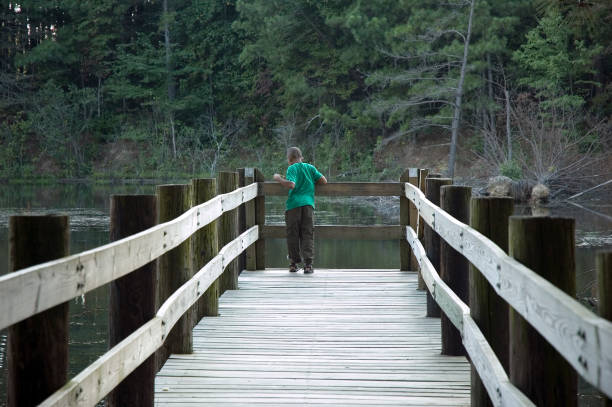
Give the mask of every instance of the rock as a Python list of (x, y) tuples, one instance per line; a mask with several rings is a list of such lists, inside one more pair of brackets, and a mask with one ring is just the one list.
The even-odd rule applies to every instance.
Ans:
[(549, 200), (550, 195), (550, 191), (548, 187), (542, 184), (537, 184), (532, 188), (531, 195), (531, 201), (539, 203), (546, 202)]
[(504, 197), (511, 196), (512, 181), (509, 177), (503, 176), (496, 176), (489, 179), (487, 185), (486, 189), (489, 196), (496, 197)]

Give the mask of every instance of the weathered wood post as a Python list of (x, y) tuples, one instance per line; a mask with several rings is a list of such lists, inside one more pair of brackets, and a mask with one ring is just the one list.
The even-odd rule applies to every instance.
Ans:
[[(262, 236), (265, 223), (265, 197), (263, 193), (263, 184), (261, 184), (260, 194), (255, 201), (255, 223), (260, 227), (260, 237), (255, 244), (256, 250), (256, 266), (257, 270), (265, 270), (265, 240)], [(254, 171), (254, 181), (258, 183), (263, 183), (265, 179), (263, 174), (260, 170), (255, 168)]]
[[(612, 251), (598, 252), (596, 258), (596, 266), (598, 289), (599, 304), (598, 306), (599, 316), (608, 320), (612, 320)], [(605, 400), (605, 407), (612, 407), (612, 400), (604, 396)]]
[[(245, 209), (246, 205), (244, 203), (238, 207), (238, 235), (242, 233), (246, 230), (246, 213)], [(246, 251), (238, 256), (237, 266), (239, 275), (246, 267)], [(238, 173), (238, 185), (240, 188), (246, 186), (245, 175), (245, 168), (238, 168), (236, 172)]]
[[(417, 169), (417, 179), (416, 177), (417, 186), (421, 191), (424, 195), (426, 192), (426, 178), (440, 178), (440, 176), (430, 175), (430, 169)], [(418, 217), (418, 210), (415, 206), (415, 211), (417, 211), (418, 222), (417, 220), (418, 228), (414, 230), (416, 230), (418, 239), (425, 248), (424, 237), (424, 232), (425, 222), (422, 217)], [(427, 288), (419, 269), (417, 284), (417, 290), (426, 290)], [(416, 263), (416, 258), (414, 260)]]
[[(68, 321), (69, 303), (65, 302), (28, 318), (8, 328), (7, 359), (8, 374), (7, 393), (7, 406), (12, 407), (33, 406), (37, 405), (67, 383), (68, 357)], [(9, 273), (34, 265), (69, 255), (69, 220), (67, 216), (52, 216), (10, 216), (9, 221)], [(75, 274), (82, 273), (82, 269), (76, 269)]]
[[(423, 221), (424, 227), (424, 246), (428, 258), (437, 272), (439, 273), (440, 269), (440, 238), (436, 232)], [(425, 183), (426, 185), (426, 198), (434, 204), (439, 206), (440, 202), (440, 190), (441, 186), (453, 184), (451, 178), (427, 178)], [(428, 290), (427, 295), (427, 317), (440, 317), (441, 311), (439, 307), (431, 295)]]
[[(511, 382), (537, 405), (564, 406), (575, 406), (577, 402), (577, 377), (573, 368), (533, 327), (511, 308), (509, 315), (509, 374)], [(574, 219), (545, 217), (511, 216), (509, 224), (509, 252), (512, 257), (565, 292), (573, 298), (575, 294), (575, 261), (574, 252), (575, 242), (574, 238), (575, 224)]]
[[(440, 277), (465, 304), (469, 303), (469, 261), (460, 253), (454, 249), (445, 241), (441, 238), (440, 245)], [(460, 222), (469, 223), (470, 211), (471, 187), (450, 185), (441, 187), (440, 198), (440, 207)], [(458, 356), (467, 354), (463, 345), (460, 332), (443, 312), (441, 318), (442, 354)]]
[[(157, 269), (155, 260), (110, 283), (109, 324), (109, 348), (113, 347), (155, 316), (156, 274)], [(110, 206), (110, 241), (116, 241), (155, 226), (157, 215), (156, 195), (112, 195)], [(152, 355), (122, 381), (107, 397), (106, 406), (154, 406), (155, 355)]]
[(407, 169), (400, 175), (400, 183), (402, 183), (402, 189), (401, 187), (402, 194), (400, 197), (400, 219), (399, 219), (402, 232), (400, 240), (400, 270), (407, 271), (411, 269), (410, 260), (412, 256), (412, 252), (408, 243), (405, 237), (406, 235), (405, 231), (406, 227), (410, 225), (410, 201), (406, 198), (404, 193), (405, 189), (403, 184), (410, 181), (409, 175), (411, 170)]
[[(238, 211), (235, 209), (226, 212), (220, 217), (219, 221), (218, 230), (219, 248), (221, 248), (233, 240), (238, 236)], [(227, 266), (220, 278), (220, 294), (222, 294), (227, 290), (234, 290), (238, 288), (238, 260), (236, 258)], [(221, 194), (231, 192), (238, 188), (238, 173), (234, 172), (218, 172), (218, 193)]]
[[(508, 305), (494, 290), (483, 275), (470, 263), (469, 278), (469, 301), (470, 313), (495, 353), (507, 373), (509, 368), (508, 357)], [(470, 226), (491, 240), (507, 253), (508, 249), (508, 218), (513, 215), (514, 203), (512, 198), (502, 197), (477, 197), (470, 200)], [(476, 407), (492, 406), (487, 392), (473, 365), (471, 371), (471, 406)]]
[[(192, 267), (195, 274), (218, 254), (219, 249), (218, 244), (218, 220), (214, 221), (198, 230), (191, 238)], [(197, 303), (196, 317), (194, 321), (194, 325), (198, 323), (204, 316), (218, 316), (219, 280), (218, 278), (204, 293)], [(217, 195), (217, 186), (215, 178), (192, 179), (193, 206), (197, 206), (212, 199)]]
[[(255, 199), (245, 203), (245, 228), (248, 229), (252, 227), (256, 224), (256, 199)], [(256, 244), (251, 244), (246, 251), (246, 270), (255, 271), (257, 267), (256, 248)], [(254, 168), (245, 168), (245, 185), (249, 185), (255, 182), (254, 172)], [(263, 227), (262, 226), (258, 231), (261, 235), (263, 231)]]
[[(410, 201), (408, 201), (409, 205), (409, 220), (411, 228), (418, 234), (418, 210), (416, 206)], [(421, 290), (423, 289), (422, 285), (422, 281), (421, 272), (417, 260), (412, 251), (410, 251), (410, 269), (418, 271), (418, 289)], [(410, 168), (408, 171), (408, 182), (419, 189), (419, 168)]]
[[(163, 302), (183, 284), (191, 278), (193, 274), (191, 267), (191, 245), (188, 238), (185, 242), (158, 258), (158, 298), (155, 309), (159, 309)], [(158, 202), (158, 223), (164, 223), (174, 219), (191, 208), (191, 184), (174, 184), (172, 185), (160, 185), (155, 188)], [(192, 353), (192, 342), (193, 312), (187, 311), (179, 320), (168, 335), (163, 346), (157, 351), (157, 370), (161, 368), (171, 353), (182, 354)]]

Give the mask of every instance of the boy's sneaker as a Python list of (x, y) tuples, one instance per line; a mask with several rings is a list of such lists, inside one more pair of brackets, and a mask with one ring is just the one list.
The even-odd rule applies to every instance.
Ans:
[(314, 273), (314, 270), (312, 265), (310, 264), (306, 265), (305, 264), (304, 270), (304, 274), (310, 274)]
[(297, 272), (298, 270), (298, 268), (296, 264), (295, 263), (291, 263), (289, 267), (289, 271), (292, 272)]

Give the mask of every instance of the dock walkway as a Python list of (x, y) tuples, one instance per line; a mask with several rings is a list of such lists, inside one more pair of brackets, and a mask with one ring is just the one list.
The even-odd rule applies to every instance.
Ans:
[(465, 357), (441, 356), (440, 319), (425, 317), (425, 291), (417, 291), (417, 273), (392, 270), (318, 270), (313, 275), (291, 274), (284, 270), (246, 271), (240, 275), (239, 290), (225, 292), (220, 300), (218, 318), (204, 318), (194, 329), (194, 353), (189, 355), (172, 355), (158, 374), (155, 383), (155, 405), (173, 405), (348, 405), (468, 406), (470, 402), (470, 367)]

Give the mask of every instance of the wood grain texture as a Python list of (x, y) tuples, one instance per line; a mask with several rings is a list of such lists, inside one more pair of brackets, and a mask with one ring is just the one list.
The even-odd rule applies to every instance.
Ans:
[[(218, 254), (219, 247), (218, 232), (218, 220), (214, 220), (194, 233), (191, 238), (192, 248), (192, 264), (193, 270), (199, 270), (210, 261)], [(219, 286), (220, 282), (216, 279), (206, 291), (200, 299), (197, 304), (196, 318), (194, 320), (194, 325), (198, 323), (204, 316), (217, 316), (218, 312)], [(193, 199), (194, 205), (199, 205), (213, 199), (217, 196), (217, 186), (215, 178), (205, 178), (201, 179), (192, 179), (192, 185)]]
[(612, 322), (599, 317), (548, 281), (507, 255), (504, 251), (477, 231), (456, 220), (426, 199), (422, 192), (406, 183), (406, 196), (418, 206), (420, 215), (429, 226), (434, 225), (437, 233), (462, 254), (479, 270), (499, 295), (536, 329), (572, 366), (584, 379), (610, 397), (612, 393)]
[(450, 288), (440, 277), (427, 257), (425, 250), (418, 239), (417, 234), (410, 228), (406, 229), (406, 238), (413, 250), (421, 268), (423, 277), (430, 292), (444, 313), (459, 331), (461, 335), (463, 344), (469, 356), (473, 367), (482, 378), (484, 386), (494, 406), (536, 406), (511, 383), (503, 367), (471, 316), (469, 308)]
[[(408, 200), (409, 208), (409, 223), (413, 230), (418, 231), (419, 226), (418, 211), (414, 203)], [(410, 269), (418, 271), (418, 290), (424, 290), (425, 288), (424, 282), (420, 274), (420, 270), (418, 270), (418, 264), (415, 257), (413, 253), (410, 253)], [(408, 181), (409, 183), (418, 187), (419, 183), (419, 168), (409, 168)], [(404, 196), (405, 194), (405, 185), (404, 187)]]
[[(162, 256), (157, 261), (158, 278), (157, 283), (157, 300), (158, 308), (168, 297), (193, 276), (190, 239), (186, 239), (178, 246)], [(174, 184), (172, 185), (160, 185), (156, 187), (158, 213), (157, 222), (162, 223), (170, 221), (180, 216), (192, 207), (191, 184)], [(192, 353), (192, 329), (195, 316), (191, 309), (182, 318), (166, 339), (164, 345), (156, 354), (158, 370), (164, 363), (170, 353)]]
[[(403, 193), (400, 197), (400, 214), (399, 218), (400, 228), (400, 238), (403, 234), (402, 232), (406, 226), (410, 225), (410, 202)], [(400, 239), (400, 269), (404, 271), (411, 270), (410, 260), (412, 255), (410, 247), (405, 239)], [(409, 182), (411, 170), (406, 168), (401, 175), (399, 180), (401, 184)]]
[[(440, 237), (435, 230), (435, 225), (431, 226), (421, 215), (420, 219), (424, 225), (423, 236), (423, 244), (426, 250), (427, 255), (435, 270), (440, 270)], [(425, 187), (427, 199), (434, 205), (439, 205), (440, 201), (440, 187), (452, 184), (452, 180), (448, 178), (426, 178), (424, 183)], [(430, 317), (441, 317), (440, 309), (430, 292), (427, 293), (427, 315)], [(417, 205), (420, 213), (422, 209)]]
[(258, 185), (251, 185), (244, 188), (225, 195), (216, 198), (191, 209), (172, 221), (161, 224), (142, 232), (109, 244), (60, 259), (25, 268), (0, 277), (0, 307), (3, 311), (0, 315), (0, 330), (25, 318), (79, 296), (131, 272), (181, 244), (198, 229), (207, 225), (221, 215), (224, 210), (231, 210), (241, 203), (257, 197)]
[[(402, 235), (402, 228), (398, 225), (316, 225), (314, 230), (317, 239), (332, 239), (355, 240), (394, 240), (401, 239)], [(263, 229), (263, 236), (266, 238), (286, 238), (286, 229), (284, 225), (266, 225)]]
[[(35, 315), (12, 326), (8, 330), (6, 354), (7, 368), (7, 407), (35, 406), (62, 386), (67, 379), (68, 365), (68, 320), (69, 304), (66, 302), (55, 306), (42, 313)], [(10, 216), (9, 221), (9, 247), (8, 272), (12, 273), (22, 268), (68, 255), (69, 251), (69, 216), (29, 216)], [(43, 271), (38, 277), (42, 279), (51, 271)]]
[[(469, 306), (471, 315), (498, 358), (505, 371), (509, 370), (508, 355), (508, 305), (495, 291), (486, 279), (474, 266), (470, 264), (469, 276), (470, 286)], [(470, 226), (485, 236), (500, 247), (505, 253), (508, 249), (508, 219), (514, 212), (514, 202), (512, 198), (502, 197), (473, 197), (470, 203)], [(488, 406), (492, 404), (481, 380), (473, 367), (471, 394), (471, 402), (473, 407)]]
[[(612, 320), (612, 251), (607, 251), (605, 252), (598, 252), (596, 256), (596, 264), (597, 282), (599, 303), (598, 306), (599, 315), (609, 321)], [(612, 407), (612, 397), (605, 397), (605, 407)]]
[(203, 320), (195, 329), (195, 352), (191, 355), (175, 355), (170, 358), (156, 379), (156, 405), (179, 403), (187, 405), (218, 404), (240, 405), (427, 405), (469, 406), (469, 366), (465, 358), (440, 356), (440, 323), (423, 316), (424, 293), (416, 290), (416, 273), (393, 270), (333, 270), (317, 269), (313, 275), (290, 274), (285, 270), (273, 270), (245, 272), (240, 275), (240, 290), (226, 292), (220, 301), (220, 318)]
[[(513, 383), (537, 405), (572, 406), (577, 405), (577, 376), (570, 364), (523, 318), (511, 308), (509, 316), (509, 374)], [(509, 252), (511, 256), (571, 296), (575, 297), (575, 273), (574, 242), (575, 222), (571, 218), (525, 217), (512, 216), (509, 223)]]
[[(223, 246), (235, 239), (238, 234), (239, 220), (239, 213), (238, 208), (230, 211), (225, 211), (219, 220), (218, 229), (219, 246)], [(238, 269), (238, 260), (228, 266), (222, 275), (220, 281), (220, 295), (229, 290), (237, 289)], [(238, 172), (219, 172), (217, 184), (219, 194), (231, 192), (238, 188)]]
[[(259, 226), (262, 230), (265, 224), (265, 196), (263, 193), (263, 183), (266, 179), (260, 169), (254, 168), (253, 171), (254, 180), (257, 184), (258, 195), (255, 201), (255, 224)], [(265, 239), (262, 236), (255, 244), (256, 266), (257, 269), (266, 269), (265, 254)]]
[[(156, 262), (153, 261), (131, 273), (114, 281), (110, 285), (109, 320), (109, 347), (113, 347), (154, 317), (156, 309), (155, 304), (157, 275)], [(157, 201), (155, 195), (112, 195), (110, 202), (110, 241), (116, 241), (155, 226), (157, 222)], [(134, 371), (119, 384), (109, 395), (106, 400), (106, 406), (115, 406), (136, 405), (145, 407), (153, 405), (153, 401), (155, 369), (155, 358), (151, 355)]]
[[(246, 229), (250, 228), (256, 224), (256, 207), (255, 202), (256, 201), (252, 200), (245, 203), (245, 217)], [(256, 270), (257, 261), (256, 254), (256, 243), (247, 248), (245, 255), (246, 255), (246, 270)], [(253, 168), (246, 168), (245, 171), (245, 185), (249, 185), (254, 183), (255, 181)]]
[(162, 346), (168, 334), (183, 314), (190, 309), (213, 282), (218, 279), (225, 267), (229, 264), (247, 247), (258, 239), (258, 226), (249, 229), (227, 245), (205, 266), (194, 275), (192, 279), (185, 283), (164, 302), (157, 312), (156, 316), (99, 358), (39, 405), (46, 407), (55, 406), (94, 406), (145, 360)]
[[(469, 263), (465, 257), (455, 250), (447, 243), (441, 239), (440, 246), (440, 277), (458, 297), (465, 303), (469, 303)], [(470, 201), (472, 189), (466, 186), (449, 185), (440, 187), (440, 207), (456, 219), (462, 222), (469, 222)], [(449, 355), (465, 355), (465, 350), (462, 344), (461, 334), (443, 313), (441, 316), (442, 338), (442, 353)]]
[[(400, 196), (403, 194), (401, 182), (331, 182), (325, 185), (317, 185), (314, 193), (318, 196)], [(278, 182), (265, 182), (263, 188), (264, 195), (273, 196), (287, 196), (287, 189), (283, 187)]]

